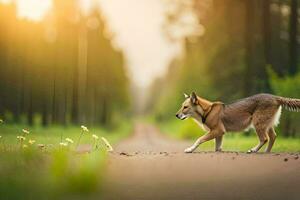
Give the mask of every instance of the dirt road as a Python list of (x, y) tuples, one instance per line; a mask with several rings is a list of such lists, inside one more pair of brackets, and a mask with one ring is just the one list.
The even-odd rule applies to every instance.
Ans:
[(226, 199), (230, 200), (253, 199), (257, 200), (268, 199), (272, 200), (277, 199), (296, 200), (300, 200), (300, 153), (289, 154), (285, 153), (277, 154), (249, 154), (233, 152), (224, 152), (220, 153), (210, 152), (198, 152), (191, 154), (186, 154), (182, 153), (184, 148), (191, 144), (184, 142), (169, 139), (160, 134), (156, 128), (150, 125), (142, 124), (136, 124), (133, 136), (122, 142), (115, 148), (115, 152), (110, 155), (108, 161), (105, 174), (105, 180), (103, 184), (103, 199), (107, 200), (114, 199), (119, 200), (170, 199), (174, 200), (178, 199), (182, 200), (195, 199)]

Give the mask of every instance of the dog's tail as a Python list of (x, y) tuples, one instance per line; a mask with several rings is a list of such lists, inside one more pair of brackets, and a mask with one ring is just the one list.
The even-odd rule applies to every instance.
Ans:
[(284, 107), (284, 108), (289, 110), (290, 111), (299, 112), (300, 110), (300, 99), (289, 98), (283, 97), (278, 97), (276, 98), (279, 104), (280, 105)]

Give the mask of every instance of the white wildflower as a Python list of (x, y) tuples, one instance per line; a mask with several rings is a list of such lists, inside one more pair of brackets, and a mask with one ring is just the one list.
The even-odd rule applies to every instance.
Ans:
[(44, 144), (37, 144), (38, 148), (42, 149), (46, 146)]
[(31, 145), (33, 145), (36, 141), (35, 140), (31, 140), (31, 139), (27, 142)]
[(62, 142), (58, 144), (61, 146), (66, 146), (64, 147), (68, 146), (68, 143)]
[(100, 138), (96, 135), (94, 134), (92, 135), (93, 139), (98, 140)]
[(26, 138), (22, 136), (17, 136), (17, 139), (21, 141), (27, 140), (26, 139)]
[(86, 126), (82, 125), (81, 124), (81, 129), (85, 132), (89, 132), (89, 130)]
[(22, 129), (22, 132), (26, 134), (29, 134), (31, 132), (25, 129)]
[(108, 141), (108, 140), (103, 137), (101, 137), (101, 138), (108, 150), (109, 151), (113, 151), (113, 149), (109, 142)]
[(73, 144), (74, 142), (72, 139), (68, 138), (64, 139), (69, 143)]

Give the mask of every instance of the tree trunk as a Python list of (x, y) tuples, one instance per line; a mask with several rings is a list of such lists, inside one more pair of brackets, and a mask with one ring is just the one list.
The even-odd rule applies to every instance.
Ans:
[(270, 0), (263, 0), (263, 26), (264, 44), (264, 49), (265, 59), (266, 65), (270, 65), (271, 63), (271, 28), (270, 11)]
[(29, 100), (28, 111), (27, 118), (29, 127), (30, 126), (32, 126), (34, 122), (32, 121), (34, 121), (33, 117), (34, 119), (33, 112), (33, 107), (32, 103), (33, 99), (32, 98), (32, 91), (30, 91)]
[(71, 115), (72, 123), (74, 124), (78, 124), (79, 122), (79, 107), (78, 109), (79, 103), (79, 99), (78, 94), (79, 96), (78, 89), (78, 75), (79, 77), (78, 70), (78, 66), (76, 66), (74, 67), (73, 80), (73, 85), (72, 83), (73, 88), (72, 105), (72, 111)]
[(246, 62), (245, 77), (243, 93), (244, 93), (244, 97), (245, 96), (251, 95), (253, 86), (252, 85), (252, 73), (253, 61), (252, 63), (253, 55), (253, 44), (254, 24), (253, 19), (254, 21), (254, 3), (253, 1), (245, 0), (246, 6), (246, 28), (245, 35), (246, 55), (246, 59), (245, 57)]
[(289, 43), (290, 58), (289, 73), (290, 75), (294, 75), (297, 71), (297, 54), (298, 56), (297, 48), (298, 44), (297, 46), (297, 20), (298, 16), (297, 12), (298, 6), (298, 0), (291, 0), (291, 8), (290, 23), (289, 28), (290, 26)]

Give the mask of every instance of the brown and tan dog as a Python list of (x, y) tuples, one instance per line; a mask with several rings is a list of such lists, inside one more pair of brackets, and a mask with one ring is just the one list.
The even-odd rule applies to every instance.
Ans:
[(247, 152), (250, 153), (259, 151), (263, 145), (267, 142), (269, 137), (269, 142), (265, 152), (270, 152), (275, 141), (276, 135), (274, 128), (279, 122), (282, 106), (292, 111), (300, 111), (300, 100), (271, 95), (272, 94), (259, 94), (243, 99), (239, 100), (234, 103), (227, 105), (221, 102), (212, 102), (197, 96), (194, 91), (190, 96), (185, 95), (185, 100), (176, 115), (176, 117), (182, 120), (191, 117), (197, 121), (208, 133), (199, 138), (193, 145), (185, 150), (186, 153), (191, 153), (201, 144), (210, 140), (215, 139), (215, 151), (221, 151), (222, 139), (225, 132), (231, 132), (242, 131), (252, 127), (254, 128), (259, 139), (259, 143)]

